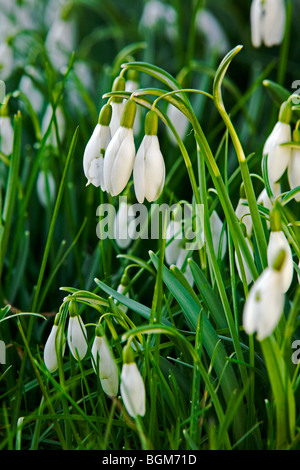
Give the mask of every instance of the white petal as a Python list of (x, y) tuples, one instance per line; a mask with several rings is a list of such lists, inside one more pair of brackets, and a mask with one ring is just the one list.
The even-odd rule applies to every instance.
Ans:
[(6, 155), (10, 155), (12, 151), (13, 145), (13, 137), (14, 133), (12, 124), (10, 118), (5, 116), (0, 116), (0, 150)]
[[(118, 392), (119, 382), (118, 368), (115, 362), (112, 354), (105, 338), (96, 336), (93, 343), (92, 350), (92, 355), (94, 360), (92, 361), (93, 367), (100, 379), (102, 387), (104, 391), (108, 396), (112, 397), (116, 396)], [(96, 364), (97, 370), (95, 367)]]
[(111, 137), (112, 135), (113, 137), (120, 127), (120, 122), (124, 107), (124, 103), (119, 103), (111, 102), (112, 110), (112, 114), (110, 124)]
[(245, 225), (247, 234), (250, 238), (252, 231), (252, 229), (253, 225), (249, 207), (246, 199), (240, 198), (240, 199), (236, 208), (235, 213), (239, 220)]
[(252, 43), (254, 47), (260, 47), (262, 40), (262, 15), (261, 0), (253, 0), (251, 6), (250, 15), (251, 31), (251, 35)]
[(121, 193), (126, 186), (130, 178), (133, 168), (135, 156), (135, 146), (133, 134), (133, 129), (124, 129), (124, 132), (122, 134), (122, 138), (119, 149), (115, 157), (112, 168), (111, 175), (111, 185), (112, 189), (111, 194), (115, 196)]
[(281, 231), (279, 232), (271, 232), (268, 245), (267, 252), (268, 263), (271, 267), (281, 249), (285, 250), (286, 257), (282, 268), (280, 272), (281, 282), (281, 290), (285, 293), (288, 289), (292, 281), (293, 275), (293, 262), (291, 249), (287, 240), (283, 232)]
[(285, 7), (284, 0), (265, 0), (265, 13), (263, 21), (263, 28), (264, 42), (267, 47), (271, 47), (275, 45), (279, 45), (282, 41), (284, 34), (285, 27), (286, 11)]
[(105, 155), (103, 167), (103, 171), (104, 185), (106, 191), (111, 194), (112, 190), (111, 179), (111, 174), (115, 159), (121, 143), (122, 129), (124, 128), (119, 127), (119, 128), (110, 141), (106, 150)]
[(86, 329), (80, 316), (76, 316), (74, 317), (70, 317), (69, 321), (67, 338), (69, 347), (74, 358), (78, 360), (78, 357), (81, 361), (86, 354), (87, 350), (87, 343), (86, 338), (87, 336)]
[(165, 166), (164, 159), (160, 150), (159, 143), (157, 136), (150, 136), (151, 138), (150, 145), (148, 151), (146, 151), (145, 164), (145, 195), (146, 199), (150, 202), (157, 200), (162, 191), (164, 185), (165, 179)]
[(256, 331), (258, 340), (262, 340), (268, 336), (271, 335), (279, 320), (283, 310), (284, 300), (284, 295), (280, 288), (281, 279), (277, 272), (268, 267), (255, 282), (249, 292), (245, 305), (243, 315), (243, 322), (246, 333), (252, 334)]
[(271, 184), (276, 182), (283, 174), (287, 167), (289, 160), (291, 152), (290, 147), (282, 147), (279, 145), (291, 141), (291, 128), (289, 124), (278, 121), (275, 125), (271, 133), (267, 139), (264, 146), (263, 151), (263, 155), (268, 155), (268, 160), (267, 164), (268, 172), (269, 179)]
[(148, 136), (144, 136), (144, 137), (140, 145), (136, 154), (133, 170), (133, 175), (135, 195), (139, 203), (143, 203), (145, 196), (145, 143), (147, 143), (147, 138)]
[[(47, 368), (52, 373), (56, 371), (58, 367), (58, 363), (56, 347), (56, 337), (59, 331), (58, 327), (57, 325), (53, 325), (50, 333), (45, 345), (44, 352), (44, 361)], [(62, 356), (64, 353), (64, 349), (65, 349), (64, 345), (62, 345)], [(61, 336), (60, 340), (63, 340), (62, 336)], [(59, 347), (59, 339), (57, 343)]]
[[(247, 284), (248, 285), (252, 282), (253, 278), (250, 270), (247, 264), (246, 263), (244, 256), (241, 252), (240, 254), (242, 259), (242, 264), (244, 271), (245, 276)], [(239, 276), (242, 281), (242, 275), (240, 263), (236, 251), (235, 253), (235, 261)], [(254, 258), (253, 251), (252, 247), (248, 238), (245, 239), (251, 254), (253, 260)]]
[[(295, 189), (296, 187), (300, 186), (300, 150), (296, 148), (292, 149), (291, 155), (288, 167), (288, 176), (289, 184), (291, 189)], [(295, 195), (295, 199), (298, 203), (300, 200), (300, 192)]]
[(145, 388), (142, 377), (135, 363), (131, 363), (129, 364), (124, 364), (122, 368), (121, 377), (121, 382), (120, 389), (123, 401), (126, 408), (128, 412), (132, 417), (136, 417), (138, 415), (143, 416), (145, 413)]

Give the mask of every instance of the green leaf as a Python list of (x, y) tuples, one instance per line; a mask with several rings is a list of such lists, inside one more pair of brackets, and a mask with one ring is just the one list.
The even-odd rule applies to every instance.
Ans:
[[(230, 400), (233, 390), (238, 390), (239, 386), (232, 366), (227, 359), (227, 355), (224, 347), (219, 337), (205, 314), (199, 305), (184, 287), (168, 269), (166, 266), (163, 266), (163, 281), (170, 291), (181, 307), (186, 320), (192, 331), (196, 331), (199, 318), (199, 314), (203, 316), (203, 345), (210, 358), (214, 356), (215, 349), (218, 343), (218, 349), (214, 363), (214, 369), (220, 381), (220, 385), (226, 402)], [(245, 411), (242, 404), (235, 420), (235, 428), (237, 435), (241, 436), (244, 431), (245, 419)], [(150, 251), (150, 257), (155, 267), (157, 268), (159, 261), (156, 255)]]

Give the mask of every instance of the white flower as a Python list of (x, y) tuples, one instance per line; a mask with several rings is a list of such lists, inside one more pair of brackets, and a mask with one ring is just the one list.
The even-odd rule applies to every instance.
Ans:
[(35, 112), (40, 113), (42, 109), (44, 101), (43, 95), (35, 85), (30, 77), (26, 75), (23, 75), (21, 79), (19, 84), (19, 88), (25, 95), (29, 100)]
[[(300, 186), (300, 149), (298, 148), (292, 148), (291, 153), (291, 154), (288, 166), (288, 178), (289, 184), (291, 189), (295, 189), (296, 187)], [(300, 200), (300, 192), (298, 192), (294, 197), (297, 202), (299, 202)]]
[(119, 382), (119, 378), (118, 369), (114, 359), (111, 351), (104, 336), (100, 336), (96, 335), (92, 347), (92, 351), (91, 351), (93, 359), (92, 364), (95, 371), (98, 376), (99, 376), (101, 383), (103, 389), (106, 394), (111, 397), (115, 397), (118, 392)]
[[(240, 250), (240, 254), (243, 268), (246, 280), (247, 285), (248, 285), (253, 281), (253, 277), (244, 257), (243, 253)], [(235, 250), (235, 261), (239, 277), (242, 281), (242, 271), (239, 259), (237, 255), (237, 253)], [(248, 238), (245, 239), (252, 257), (254, 260), (254, 256), (252, 247)]]
[[(178, 135), (182, 140), (186, 137), (189, 124), (189, 121), (185, 114), (184, 114), (175, 106), (170, 103), (169, 102), (167, 109), (167, 115), (172, 123)], [(175, 145), (177, 145), (177, 141), (173, 133), (169, 127), (167, 125), (166, 130), (171, 142)]]
[(111, 103), (112, 109), (112, 116), (110, 124), (110, 128), (111, 136), (115, 136), (114, 135), (120, 127), (120, 123), (122, 115), (124, 109), (124, 105), (123, 102), (116, 102), (112, 101)]
[(6, 155), (10, 155), (12, 151), (13, 145), (13, 138), (14, 134), (13, 127), (9, 116), (0, 116), (0, 151)]
[(101, 189), (104, 190), (104, 180), (103, 173), (104, 159), (104, 155), (111, 138), (110, 130), (109, 126), (102, 125), (98, 123), (97, 124), (85, 148), (83, 160), (83, 165), (84, 173), (88, 181), (88, 185), (90, 183), (97, 187), (101, 186)]
[(105, 190), (113, 196), (117, 195), (123, 191), (127, 184), (131, 175), (134, 163), (135, 153), (135, 146), (134, 142), (133, 129), (121, 126), (113, 136), (106, 150), (103, 169), (104, 173), (104, 184)]
[(42, 206), (45, 207), (49, 206), (49, 204), (53, 203), (55, 198), (56, 192), (56, 185), (55, 180), (52, 174), (49, 170), (43, 170), (39, 172), (37, 179), (37, 192), (38, 198)]
[(75, 49), (76, 45), (76, 40), (77, 30), (75, 22), (72, 20), (64, 20), (60, 18), (53, 23), (48, 32), (45, 41), (45, 46), (49, 55), (52, 64), (57, 70), (62, 71), (68, 64), (72, 53)]
[(219, 22), (213, 14), (208, 10), (201, 8), (198, 12), (196, 16), (196, 26), (199, 31), (204, 34), (206, 42), (206, 47), (209, 51), (213, 51), (217, 50), (219, 53), (224, 54), (229, 50), (229, 44), (225, 34), (224, 30)]
[(268, 155), (268, 159), (267, 164), (268, 175), (271, 187), (282, 176), (286, 169), (290, 160), (291, 150), (290, 146), (281, 146), (281, 144), (286, 143), (291, 141), (291, 128), (289, 123), (278, 121), (275, 125), (271, 133), (267, 139), (264, 146), (263, 151), (263, 155)]
[(270, 336), (277, 324), (283, 311), (284, 301), (284, 294), (281, 288), (281, 282), (282, 278), (280, 272), (268, 267), (263, 272), (255, 282), (249, 292), (245, 305), (243, 315), (243, 320), (244, 328), (247, 334), (253, 334), (256, 330), (257, 334), (257, 339), (261, 341), (268, 336)]
[(273, 264), (280, 250), (284, 250), (286, 256), (280, 271), (281, 281), (281, 290), (284, 294), (287, 291), (292, 281), (293, 275), (293, 262), (291, 249), (287, 240), (283, 232), (281, 231), (271, 231), (267, 251), (267, 256), (269, 267)]
[[(11, 75), (14, 67), (14, 60), (13, 51), (11, 47), (6, 43), (8, 42), (2, 42), (0, 45), (0, 63), (1, 79), (4, 81), (8, 79)], [(2, 28), (2, 23), (1, 26)]]
[(235, 213), (238, 219), (245, 225), (247, 234), (249, 237), (251, 236), (253, 224), (251, 215), (250, 214), (250, 210), (249, 208), (247, 199), (241, 197), (238, 202), (238, 204), (236, 208)]
[(275, 45), (279, 45), (282, 41), (284, 35), (285, 27), (286, 12), (284, 0), (253, 0), (252, 2), (250, 14), (252, 43), (254, 47), (260, 47), (263, 42), (266, 47), (271, 47)]
[(74, 316), (70, 316), (68, 326), (67, 339), (70, 350), (74, 358), (77, 360), (79, 359), (82, 360), (86, 354), (87, 350), (87, 334), (85, 326), (79, 314)]
[[(117, 288), (117, 292), (125, 296), (125, 297), (129, 298), (129, 294), (128, 289), (125, 295), (124, 292), (127, 286), (121, 283), (120, 283)], [(115, 299), (114, 301), (117, 305), (119, 309), (123, 311), (125, 313), (127, 312), (128, 308), (127, 306), (121, 303)]]
[(143, 203), (145, 197), (150, 202), (157, 200), (163, 190), (165, 179), (165, 166), (164, 159), (161, 152), (157, 135), (145, 135), (138, 150), (135, 161), (133, 171), (134, 187), (136, 196), (139, 203)]
[(149, 0), (145, 5), (140, 22), (140, 28), (143, 32), (144, 28), (149, 29), (153, 29), (158, 28), (163, 31), (170, 40), (174, 39), (176, 32), (176, 10), (170, 5), (165, 4), (157, 0)]
[[(59, 349), (59, 341), (63, 339), (60, 332), (60, 338), (57, 338), (57, 336), (62, 329), (57, 325), (55, 323), (52, 327), (44, 348), (44, 361), (47, 368), (52, 373), (56, 371), (58, 367), (58, 362), (56, 344)], [(62, 344), (62, 355), (64, 354), (65, 344)]]
[(130, 362), (128, 363), (124, 363), (122, 368), (121, 375), (121, 382), (120, 389), (122, 398), (125, 406), (130, 416), (135, 417), (139, 416), (144, 416), (146, 404), (145, 403), (145, 388), (143, 380), (138, 368), (135, 362)]

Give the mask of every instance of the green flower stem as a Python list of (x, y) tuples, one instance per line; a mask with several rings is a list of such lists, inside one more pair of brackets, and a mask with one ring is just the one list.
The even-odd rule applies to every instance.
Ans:
[[(139, 334), (162, 334), (174, 336), (181, 342), (184, 344), (191, 356), (195, 364), (198, 368), (207, 388), (209, 394), (213, 403), (221, 426), (224, 422), (224, 416), (223, 409), (215, 390), (211, 382), (211, 380), (199, 356), (199, 355), (189, 341), (179, 332), (175, 329), (164, 325), (146, 325), (138, 327), (125, 333), (121, 339), (129, 341), (128, 340)], [(224, 434), (225, 448), (230, 449), (231, 448), (230, 441), (227, 431)]]
[(221, 90), (221, 86), (223, 79), (231, 61), (241, 49), (241, 46), (238, 46), (227, 54), (221, 63), (216, 73), (213, 88), (214, 102), (228, 130), (237, 155), (245, 190), (250, 212), (253, 222), (254, 231), (256, 236), (259, 254), (263, 268), (267, 266), (267, 244), (261, 220), (258, 209), (255, 195), (245, 155), (243, 149), (230, 118), (225, 109), (223, 102)]
[(295, 399), (290, 378), (288, 372), (286, 364), (275, 339), (271, 336), (261, 341), (261, 345), (270, 381), (273, 394), (276, 412), (276, 431), (277, 441), (276, 445), (278, 450), (287, 450), (295, 435), (295, 430), (296, 424), (295, 420), (296, 416)]

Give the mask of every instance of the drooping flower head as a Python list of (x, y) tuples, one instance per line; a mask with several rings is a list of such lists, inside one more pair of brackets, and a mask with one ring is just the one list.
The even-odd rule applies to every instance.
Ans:
[(282, 229), (282, 225), (281, 220), (280, 213), (276, 204), (270, 216), (271, 227), (271, 231), (268, 244), (267, 253), (268, 264), (271, 265), (274, 263), (277, 255), (280, 250), (284, 251), (285, 257), (280, 270), (281, 280), (281, 289), (284, 294), (289, 288), (293, 278), (293, 261), (291, 249), (286, 237)]
[(164, 159), (161, 152), (157, 135), (158, 120), (156, 112), (152, 110), (147, 113), (145, 121), (145, 135), (137, 152), (133, 170), (134, 187), (136, 196), (139, 203), (143, 203), (144, 199), (147, 199), (149, 203), (157, 200), (163, 190), (165, 179), (165, 166)]
[(285, 29), (286, 9), (284, 0), (252, 0), (250, 15), (251, 27), (251, 34), (252, 42), (254, 47), (260, 47), (262, 43), (268, 47), (279, 45), (282, 41)]
[(100, 380), (102, 387), (104, 391), (108, 396), (113, 397), (117, 396), (119, 385), (119, 375), (118, 368), (106, 338), (102, 327), (99, 324), (95, 329), (95, 336), (91, 351), (92, 355), (92, 364), (95, 372), (98, 376)]
[[(300, 186), (300, 131), (299, 129), (300, 121), (298, 121), (295, 128), (293, 132), (293, 142), (297, 142), (298, 146), (292, 147), (291, 152), (290, 158), (288, 166), (288, 179), (291, 190), (296, 188)], [(300, 192), (295, 194), (295, 199), (298, 203), (300, 200)]]
[(121, 373), (121, 382), (120, 389), (122, 398), (125, 406), (130, 416), (134, 417), (140, 416), (144, 416), (146, 408), (145, 389), (144, 383), (142, 377), (138, 368), (134, 360), (133, 352), (129, 344), (123, 349), (123, 365)]
[(291, 152), (291, 147), (282, 145), (291, 141), (291, 128), (290, 124), (292, 112), (291, 109), (291, 104), (288, 100), (282, 103), (280, 110), (278, 121), (266, 141), (263, 150), (263, 155), (268, 155), (267, 166), (269, 182), (274, 194), (275, 194), (274, 185), (281, 177), (285, 171), (290, 160)]
[(113, 196), (116, 196), (121, 193), (126, 186), (132, 173), (135, 155), (135, 146), (133, 132), (133, 126), (136, 110), (136, 103), (132, 100), (128, 100), (124, 108), (121, 121), (121, 125), (112, 138), (107, 148), (104, 163), (103, 172), (104, 170), (104, 186), (106, 191)]
[(59, 314), (57, 314), (54, 319), (54, 323), (51, 330), (45, 345), (43, 357), (44, 357), (44, 362), (47, 368), (51, 373), (55, 372), (58, 368), (58, 354), (62, 354), (60, 355), (63, 356), (65, 349), (65, 344), (62, 331), (62, 327), (59, 323)]
[(68, 345), (73, 356), (77, 360), (82, 360), (85, 356), (87, 352), (87, 334), (85, 326), (78, 312), (77, 302), (71, 301), (69, 308), (69, 322), (68, 326), (67, 337)]
[(106, 104), (100, 111), (98, 123), (96, 125), (91, 137), (88, 142), (84, 151), (83, 164), (84, 173), (87, 178), (88, 182), (87, 184), (92, 184), (96, 187), (100, 186), (103, 191), (104, 189), (104, 182), (103, 169), (105, 152), (111, 139), (111, 134), (109, 125), (111, 120), (112, 108), (110, 104)]

